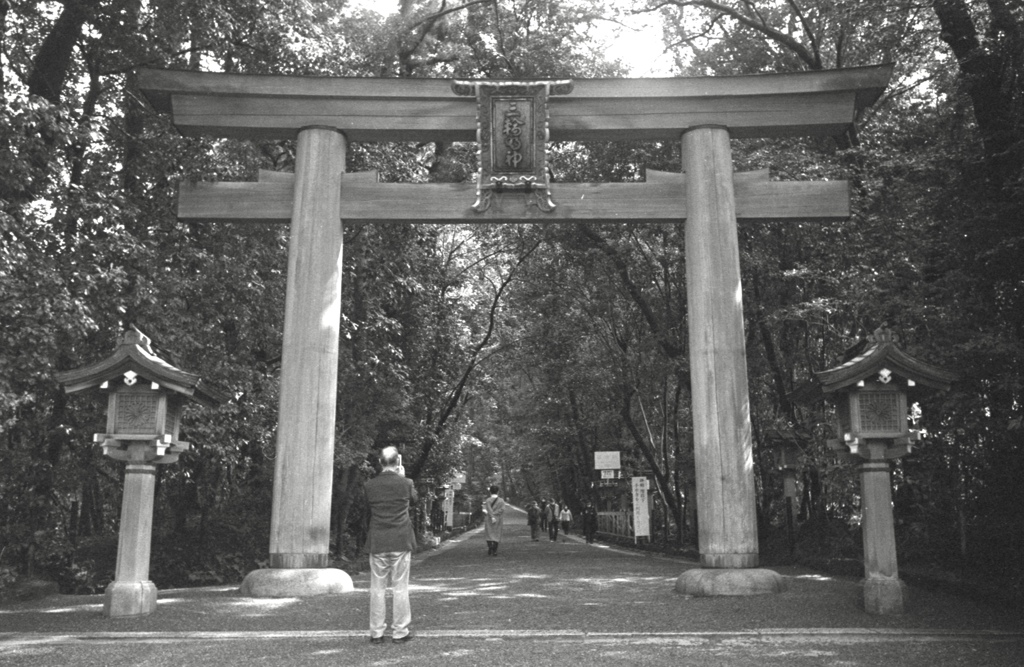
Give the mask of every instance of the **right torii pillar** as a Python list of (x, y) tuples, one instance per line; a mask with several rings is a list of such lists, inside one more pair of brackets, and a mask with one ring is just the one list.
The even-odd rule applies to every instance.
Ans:
[(690, 595), (749, 595), (782, 591), (785, 581), (774, 571), (758, 568), (758, 545), (749, 398), (747, 377), (736, 207), (729, 130), (721, 125), (689, 128), (682, 136), (682, 155), (687, 203), (685, 241), (692, 406), (697, 493), (698, 537), (702, 568), (685, 571), (676, 581), (676, 591)]

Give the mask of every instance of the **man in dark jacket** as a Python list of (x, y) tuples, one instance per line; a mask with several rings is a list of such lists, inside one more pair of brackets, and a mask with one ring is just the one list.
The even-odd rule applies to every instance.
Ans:
[(530, 528), (532, 541), (539, 541), (538, 537), (541, 512), (540, 508), (536, 502), (532, 502), (527, 506), (528, 520), (528, 524)]
[(587, 543), (594, 543), (598, 525), (598, 513), (592, 502), (588, 501), (582, 515), (583, 528)]
[(392, 641), (398, 643), (410, 640), (411, 609), (409, 600), (408, 585), (411, 558), (416, 542), (409, 509), (416, 504), (417, 496), (413, 482), (402, 474), (400, 455), (395, 447), (386, 447), (381, 451), (380, 462), (383, 467), (382, 472), (365, 483), (364, 488), (370, 512), (368, 545), (370, 569), (370, 642), (376, 644), (383, 643), (386, 626), (386, 609), (385, 592), (389, 582), (393, 592)]
[(560, 508), (558, 503), (553, 499), (548, 502), (546, 510), (549, 535), (549, 541), (557, 542)]

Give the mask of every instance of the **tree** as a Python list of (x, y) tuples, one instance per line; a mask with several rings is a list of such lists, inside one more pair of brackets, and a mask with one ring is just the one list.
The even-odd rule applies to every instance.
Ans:
[[(998, 512), (980, 497), (1006, 498), (1010, 488), (990, 462), (1021, 450), (1017, 425), (1022, 358), (1016, 351), (1021, 332), (1020, 271), (1011, 267), (1020, 249), (1019, 157), (1020, 99), (1020, 11), (1003, 2), (864, 3), (691, 1), (647, 3), (670, 18), (668, 32), (691, 51), (680, 51), (680, 65), (698, 73), (778, 71), (848, 66), (888, 60), (897, 62), (896, 79), (883, 99), (860, 120), (858, 133), (844, 142), (737, 142), (736, 163), (770, 168), (782, 178), (850, 177), (855, 186), (855, 214), (848, 225), (824, 227), (767, 225), (742, 229), (747, 331), (760, 345), (748, 348), (755, 439), (768, 428), (795, 428), (804, 434), (811, 475), (804, 489), (828, 504), (834, 516), (856, 518), (847, 474), (826, 463), (820, 441), (828, 435), (829, 414), (789, 405), (786, 394), (795, 379), (832, 364), (853, 340), (883, 321), (896, 325), (907, 342), (946, 367), (971, 369), (949, 398), (924, 406), (934, 451), (905, 464), (908, 474), (900, 479), (919, 509), (914, 530), (936, 535), (932, 559), (951, 524), (958, 526), (961, 557), (993, 550), (984, 546), (1006, 534), (1001, 526), (1015, 511)], [(951, 483), (943, 481), (950, 465), (959, 472)], [(997, 424), (979, 414), (998, 414)], [(1020, 569), (1008, 567), (1019, 582)]]
[[(68, 577), (67, 588), (102, 586), (112, 563), (85, 565), (87, 547), (110, 538), (120, 492), (116, 471), (82, 438), (101, 421), (101, 406), (65, 400), (52, 374), (108, 355), (119, 330), (132, 323), (151, 334), (165, 356), (221, 385), (235, 397), (215, 415), (199, 411), (188, 414), (185, 436), (198, 444), (178, 465), (161, 470), (157, 553), (168, 557), (152, 567), (160, 581), (200, 581), (245, 573), (258, 558), (273, 455), (286, 240), (285, 228), (184, 225), (173, 218), (174, 189), (185, 180), (253, 179), (258, 169), (289, 170), (295, 147), (289, 142), (259, 143), (181, 138), (144, 105), (131, 74), (139, 65), (242, 72), (347, 75), (445, 75), (460, 69), (477, 72), (462, 37), (476, 3), (446, 9), (437, 3), (405, 2), (394, 17), (348, 11), (335, 3), (142, 3), (113, 0), (75, 0), (52, 7), (3, 4), (3, 102), (0, 172), (3, 326), (9, 346), (1, 356), (0, 407), (4, 540), (19, 547), (4, 552), (22, 566), (45, 561)], [(370, 226), (346, 229), (345, 344), (336, 457), (345, 498), (351, 498), (366, 450), (389, 441), (405, 443), (417, 472), (444, 473), (459, 466), (466, 431), (465, 410), (502, 326), (502, 303), (518, 262), (525, 262), (537, 242), (516, 230), (447, 230), (413, 224), (405, 227)], [(386, 180), (464, 180), (473, 170), (471, 147), (352, 145), (349, 170), (377, 169)], [(505, 4), (483, 18), (486, 40), (497, 30), (516, 37), (505, 54), (535, 52), (546, 42), (535, 21), (543, 15), (547, 31), (582, 15), (537, 4), (528, 8)], [(47, 526), (46, 544), (27, 554), (35, 525)], [(556, 61), (573, 52), (567, 42)]]
[(965, 0), (933, 0), (932, 5), (940, 27), (940, 37), (949, 47), (956, 59), (961, 87), (970, 100), (984, 155), (984, 163), (988, 177), (996, 191), (1007, 190), (1006, 196), (1019, 197), (1024, 177), (1024, 61), (1024, 17), (1020, 7), (1000, 0), (969, 2)]

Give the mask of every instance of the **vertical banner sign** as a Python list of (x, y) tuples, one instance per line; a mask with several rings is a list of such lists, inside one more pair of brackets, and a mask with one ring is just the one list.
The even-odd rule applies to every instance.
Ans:
[(634, 535), (635, 539), (641, 537), (650, 537), (650, 529), (648, 499), (648, 479), (645, 477), (632, 477), (632, 484), (634, 523)]
[(449, 528), (454, 527), (454, 489), (450, 488), (445, 489), (445, 496), (443, 506), (445, 517), (445, 525)]

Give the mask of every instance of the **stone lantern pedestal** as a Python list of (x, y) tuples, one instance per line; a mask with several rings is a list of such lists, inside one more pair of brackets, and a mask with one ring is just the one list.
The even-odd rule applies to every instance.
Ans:
[(904, 445), (881, 439), (872, 439), (858, 443), (851, 447), (831, 442), (832, 446), (840, 452), (843, 459), (859, 464), (861, 491), (861, 525), (864, 560), (863, 598), (865, 611), (875, 614), (885, 615), (902, 613), (904, 609), (905, 586), (898, 576), (898, 564), (892, 502), (890, 461), (910, 452), (909, 438), (904, 438)]
[(899, 580), (892, 503), (890, 465), (887, 456), (889, 445), (884, 441), (871, 441), (864, 447), (866, 456), (860, 464), (862, 516), (862, 530), (865, 574), (863, 584), (864, 610), (876, 614), (897, 614), (903, 611), (905, 585)]
[(787, 537), (790, 553), (795, 550), (796, 504), (798, 495), (797, 478), (803, 452), (800, 442), (806, 438), (799, 435), (792, 429), (772, 429), (766, 433), (766, 441), (774, 448), (775, 467), (783, 474), (783, 490), (786, 507), (786, 521)]
[(115, 441), (105, 441), (104, 454), (126, 462), (125, 480), (123, 489), (115, 579), (105, 588), (104, 615), (111, 617), (146, 615), (156, 610), (157, 590), (155, 584), (149, 580), (155, 485), (157, 465), (176, 461), (178, 454), (188, 448), (186, 443), (171, 445), (155, 442), (130, 442), (123, 446)]
[(107, 433), (94, 434), (94, 441), (101, 446), (104, 454), (126, 464), (115, 578), (105, 590), (104, 614), (109, 617), (139, 616), (153, 613), (157, 604), (157, 588), (149, 578), (155, 486), (157, 465), (173, 463), (190, 445), (178, 439), (181, 410), (186, 400), (194, 400), (211, 407), (225, 400), (219, 394), (201, 386), (199, 376), (180, 370), (155, 355), (146, 336), (134, 329), (123, 336), (115, 353), (99, 363), (78, 370), (57, 374), (67, 393), (98, 389), (108, 394)]

